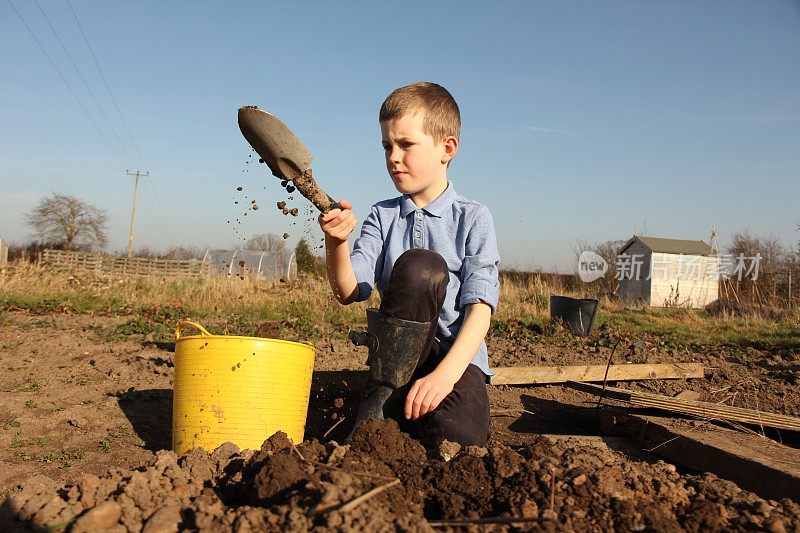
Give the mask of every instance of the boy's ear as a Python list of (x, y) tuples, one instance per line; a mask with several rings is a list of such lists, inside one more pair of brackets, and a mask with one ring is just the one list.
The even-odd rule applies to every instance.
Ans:
[(441, 161), (442, 164), (448, 164), (455, 156), (458, 150), (459, 142), (457, 138), (453, 136), (449, 136), (445, 138), (443, 145), (444, 149)]

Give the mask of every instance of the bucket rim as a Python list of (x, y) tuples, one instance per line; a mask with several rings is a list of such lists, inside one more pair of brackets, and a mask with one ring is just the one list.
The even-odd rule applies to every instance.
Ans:
[[(302, 342), (290, 341), (282, 339), (274, 339), (262, 337), (227, 335), (215, 335), (210, 333), (199, 323), (190, 319), (184, 319), (179, 321), (175, 328), (175, 346), (182, 340), (187, 339), (227, 339), (245, 341), (251, 342), (256, 341), (264, 341), (288, 344), (295, 346), (303, 346), (310, 347), (313, 353), (316, 353), (314, 345), (309, 342)], [(197, 335), (191, 335), (185, 336), (181, 334), (184, 327), (188, 326), (197, 329), (200, 333)]]
[(214, 340), (229, 340), (265, 341), (309, 348), (314, 351), (316, 351), (315, 346), (309, 342), (305, 342), (291, 341), (283, 339), (279, 339), (259, 337), (228, 335), (204, 335), (194, 335), (182, 336), (174, 341), (176, 345), (185, 340), (203, 340), (207, 341)]
[(576, 298), (568, 296), (562, 295), (557, 295), (551, 294), (549, 299), (559, 299), (585, 303), (598, 303), (601, 301), (596, 298)]

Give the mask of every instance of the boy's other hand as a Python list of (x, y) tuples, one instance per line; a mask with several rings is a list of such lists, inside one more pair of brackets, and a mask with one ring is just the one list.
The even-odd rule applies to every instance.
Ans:
[(406, 419), (415, 420), (424, 415), (436, 409), (441, 402), (453, 389), (455, 382), (442, 372), (437, 372), (438, 369), (425, 376), (415, 381), (408, 393), (405, 404), (404, 414)]
[(356, 226), (357, 221), (352, 211), (352, 204), (344, 199), (339, 202), (341, 209), (331, 209), (328, 213), (322, 214), (318, 217), (318, 221), (321, 228), (326, 237), (340, 243), (346, 241), (349, 235)]

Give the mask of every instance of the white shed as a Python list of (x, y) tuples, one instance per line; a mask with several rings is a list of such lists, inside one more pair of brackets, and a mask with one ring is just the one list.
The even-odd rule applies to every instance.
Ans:
[(634, 235), (618, 252), (617, 261), (617, 277), (619, 281), (619, 294), (622, 299), (641, 302), (656, 307), (676, 306), (683, 307), (702, 308), (718, 300), (719, 273), (720, 265), (718, 256), (712, 254), (711, 246), (702, 241), (659, 238)]

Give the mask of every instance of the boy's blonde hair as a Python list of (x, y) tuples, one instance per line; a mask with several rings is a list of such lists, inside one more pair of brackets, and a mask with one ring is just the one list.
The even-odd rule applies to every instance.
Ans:
[(460, 113), (457, 103), (450, 93), (443, 87), (437, 84), (429, 82), (419, 82), (395, 89), (386, 99), (381, 107), (379, 114), (379, 123), (387, 122), (417, 111), (424, 111), (423, 131), (433, 137), (437, 142), (441, 142), (447, 137), (452, 136), (459, 140), (461, 124)]

